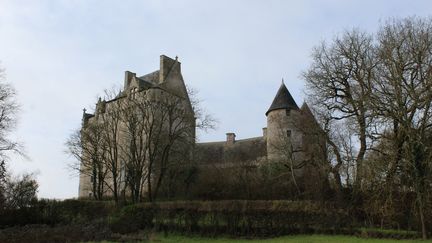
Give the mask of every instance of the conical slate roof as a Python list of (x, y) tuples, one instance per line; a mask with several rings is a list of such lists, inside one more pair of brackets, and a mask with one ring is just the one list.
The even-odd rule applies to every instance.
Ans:
[(281, 109), (299, 109), (299, 108), (291, 95), (283, 82), (282, 83), (270, 107), (266, 113), (266, 117), (267, 116), (269, 112), (274, 110)]
[(302, 112), (308, 115), (314, 116), (313, 115), (313, 114), (311, 110), (307, 104), (308, 103), (304, 102), (303, 103), (300, 109), (302, 110)]

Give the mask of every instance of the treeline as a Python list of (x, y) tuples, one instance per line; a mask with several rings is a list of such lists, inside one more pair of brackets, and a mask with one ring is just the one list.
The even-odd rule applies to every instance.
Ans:
[(356, 29), (342, 33), (330, 41), (321, 43), (313, 49), (311, 65), (303, 74), (307, 87), (309, 101), (326, 137), (329, 159), (328, 167), (335, 190), (340, 194), (345, 187), (352, 191), (351, 204), (357, 207), (363, 207), (365, 212), (381, 216), (381, 224), (396, 227), (398, 215), (401, 207), (412, 208), (416, 215), (424, 238), (426, 238), (428, 219), (425, 215), (431, 211), (432, 173), (432, 45), (432, 18), (413, 18), (391, 19), (382, 24), (377, 32), (371, 33)]

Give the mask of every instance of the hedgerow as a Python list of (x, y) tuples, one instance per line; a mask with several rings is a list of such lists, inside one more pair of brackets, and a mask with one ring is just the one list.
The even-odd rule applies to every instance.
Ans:
[(330, 204), (325, 204), (308, 201), (251, 201), (229, 200), (225, 201), (182, 201), (138, 204), (126, 207), (110, 219), (112, 231), (123, 233), (135, 231), (139, 229), (154, 229), (163, 231), (190, 232), (197, 232), (205, 234), (227, 234), (237, 236), (243, 235), (254, 236), (270, 236), (288, 234), (320, 232), (321, 233), (341, 233), (351, 230), (351, 221), (347, 212)]

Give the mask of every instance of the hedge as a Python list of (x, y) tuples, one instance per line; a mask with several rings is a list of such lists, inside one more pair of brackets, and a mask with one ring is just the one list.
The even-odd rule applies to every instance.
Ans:
[(113, 214), (116, 209), (114, 202), (100, 201), (78, 200), (66, 200), (62, 201), (52, 200), (40, 200), (30, 207), (11, 210), (0, 210), (0, 228), (15, 226), (34, 224), (44, 224), (51, 225), (62, 224), (81, 223), (108, 218), (109, 215)]
[(237, 236), (245, 235), (252, 236), (270, 236), (303, 233), (344, 233), (351, 232), (351, 220), (347, 212), (330, 204), (325, 204), (308, 201), (252, 201), (231, 200), (227, 201), (184, 201), (136, 204), (123, 208), (118, 214), (113, 216), (110, 221), (111, 228), (114, 232), (125, 233), (131, 232), (141, 229), (154, 229), (162, 231), (195, 232), (206, 234), (225, 234)]
[(93, 228), (103, 228), (108, 224), (111, 231), (119, 233), (128, 233), (140, 230), (153, 230), (169, 232), (192, 233), (197, 233), (210, 236), (223, 234), (235, 236), (261, 237), (303, 233), (352, 234), (363, 237), (406, 239), (418, 237), (418, 233), (414, 231), (386, 230), (373, 228), (359, 228), (364, 226), (355, 214), (349, 214), (347, 209), (337, 207), (329, 202), (323, 203), (311, 201), (289, 201), (285, 200), (273, 201), (255, 200), (193, 201), (179, 201), (136, 204), (119, 208), (112, 201), (66, 200), (62, 201), (50, 200), (40, 200), (30, 207), (16, 210), (0, 210), (0, 228), (28, 225), (69, 225), (74, 226), (75, 232), (80, 232), (76, 226), (81, 225), (87, 226), (81, 232), (93, 232)]

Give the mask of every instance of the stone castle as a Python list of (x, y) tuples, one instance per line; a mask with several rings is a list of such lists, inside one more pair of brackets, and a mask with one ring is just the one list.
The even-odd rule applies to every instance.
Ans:
[[(313, 124), (317, 124), (310, 110), (306, 103), (299, 107), (283, 82), (282, 82), (268, 110), (264, 113), (267, 118), (267, 127), (262, 128), (262, 136), (245, 139), (237, 140), (235, 133), (226, 133), (226, 141), (195, 143), (193, 155), (197, 165), (202, 168), (230, 168), (246, 164), (255, 166), (273, 161), (281, 161), (285, 164), (290, 165), (292, 170), (295, 170), (296, 177), (302, 177), (307, 176), (303, 164), (311, 160), (311, 156), (308, 151), (317, 149), (313, 146), (323, 142), (306, 134), (310, 127), (305, 126), (311, 120)], [(145, 96), (160, 97), (173, 95), (184, 99), (183, 106), (193, 114), (192, 107), (181, 71), (181, 64), (177, 58), (172, 59), (164, 55), (160, 55), (160, 69), (140, 77), (126, 70), (123, 91), (115, 99), (98, 102), (94, 114), (83, 112), (83, 125), (97, 121), (99, 116), (108, 109), (120, 99), (131, 97), (141, 94)], [(86, 197), (91, 196), (91, 177), (81, 172), (79, 186), (79, 197)], [(324, 152), (318, 156), (325, 156)], [(195, 135), (195, 130), (191, 134)]]

